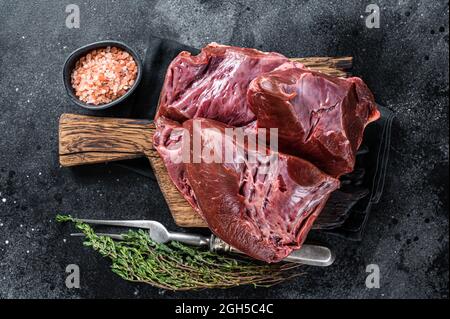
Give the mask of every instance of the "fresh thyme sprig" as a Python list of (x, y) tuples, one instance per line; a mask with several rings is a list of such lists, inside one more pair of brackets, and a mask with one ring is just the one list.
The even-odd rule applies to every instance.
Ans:
[(207, 288), (229, 288), (241, 285), (271, 286), (302, 274), (293, 271), (299, 264), (282, 263), (271, 265), (264, 264), (245, 258), (234, 259), (228, 256), (207, 251), (197, 247), (187, 246), (175, 241), (168, 244), (158, 244), (151, 240), (146, 232), (139, 230), (126, 232), (122, 241), (115, 241), (109, 237), (97, 235), (89, 225), (78, 221), (67, 215), (58, 215), (55, 219), (59, 222), (73, 222), (78, 229), (85, 235), (84, 245), (92, 248), (105, 257), (109, 258), (112, 263), (111, 267), (112, 271), (124, 279), (129, 281), (146, 283), (159, 288), (177, 291), (193, 290)]

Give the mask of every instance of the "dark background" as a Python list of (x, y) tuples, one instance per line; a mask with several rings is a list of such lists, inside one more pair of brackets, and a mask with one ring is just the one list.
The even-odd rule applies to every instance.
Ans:
[[(15, 1), (1, 0), (0, 8), (0, 200), (0, 298), (89, 298), (93, 297), (156, 298), (202, 297), (343, 298), (448, 298), (448, 107), (448, 1), (188, 1)], [(363, 242), (357, 243), (331, 237), (327, 241), (336, 250), (338, 257), (331, 269), (304, 268), (307, 275), (269, 289), (247, 287), (184, 293), (167, 292), (144, 285), (125, 282), (110, 272), (108, 261), (81, 245), (80, 239), (68, 238), (72, 227), (54, 223), (56, 213), (67, 213), (81, 217), (136, 219), (153, 218), (175, 228), (157, 185), (152, 181), (111, 164), (73, 169), (60, 168), (58, 164), (57, 123), (62, 112), (89, 113), (70, 103), (62, 85), (62, 64), (69, 53), (78, 47), (98, 40), (117, 39), (130, 44), (143, 56), (149, 34), (173, 39), (198, 48), (211, 41), (280, 52), (288, 56), (334, 56), (351, 55), (355, 57), (354, 74), (362, 77), (373, 91), (378, 102), (386, 106), (396, 114), (386, 189), (380, 204), (374, 207)], [(65, 267), (72, 263), (81, 266), (81, 289), (70, 290), (65, 287)], [(69, 30), (65, 25), (65, 6), (71, 3), (79, 4), (81, 11), (81, 28)], [(365, 28), (365, 7), (370, 3), (378, 3), (381, 13), (381, 26), (378, 30)], [(381, 289), (365, 288), (366, 264), (379, 264), (381, 275)]]

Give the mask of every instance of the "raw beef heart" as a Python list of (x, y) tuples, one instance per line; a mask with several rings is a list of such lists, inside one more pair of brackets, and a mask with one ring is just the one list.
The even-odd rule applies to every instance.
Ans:
[(156, 149), (163, 160), (169, 175), (174, 184), (184, 197), (198, 214), (203, 215), (198, 206), (197, 201), (186, 174), (186, 169), (183, 160), (183, 138), (186, 131), (183, 128), (179, 123), (168, 119), (162, 116), (157, 119), (156, 122), (157, 129), (153, 138), (153, 144)]
[[(214, 44), (207, 45), (197, 57), (183, 51), (174, 59), (169, 67), (161, 94), (156, 121), (157, 130), (154, 136), (154, 145), (163, 159), (171, 179), (189, 203), (204, 219), (212, 231), (229, 244), (255, 258), (269, 262), (278, 262), (301, 245), (332, 192), (340, 186), (336, 178), (353, 170), (357, 150), (361, 143), (365, 126), (379, 117), (372, 94), (360, 78), (334, 78), (308, 69), (276, 53), (265, 53), (257, 50), (225, 46)], [(278, 128), (278, 153), (263, 146), (256, 151), (250, 148), (248, 143), (236, 140), (224, 133), (226, 128), (239, 127), (247, 134), (261, 132), (261, 128)], [(343, 190), (332, 195), (331, 202), (340, 204), (340, 209), (327, 208), (318, 228), (327, 228), (344, 222), (348, 210), (367, 192), (347, 193)], [(208, 152), (201, 152), (198, 161), (194, 161), (192, 142), (194, 134), (201, 136), (201, 146), (223, 153), (229, 147), (237, 149), (231, 161), (212, 161)], [(265, 156), (278, 154), (278, 160), (269, 166)], [(247, 159), (257, 155), (260, 160), (255, 162)], [(193, 123), (200, 123), (201, 130)]]
[[(268, 262), (277, 262), (289, 255), (291, 251), (300, 247), (315, 220), (325, 204), (331, 192), (339, 187), (339, 181), (323, 173), (312, 164), (297, 157), (278, 153), (278, 160), (271, 162), (267, 159), (276, 154), (260, 146), (257, 151), (249, 148), (245, 140), (241, 143), (231, 136), (224, 133), (227, 125), (211, 120), (203, 119), (189, 120), (183, 123), (184, 132), (189, 132), (190, 138), (178, 138), (186, 136), (174, 122), (160, 118), (160, 127), (165, 127), (160, 132), (168, 132), (170, 128), (174, 137), (164, 133), (156, 137), (156, 146), (166, 164), (170, 161), (181, 163), (183, 142), (192, 142), (195, 134), (201, 137), (201, 149), (210, 151), (201, 151), (201, 163), (194, 163), (192, 152), (188, 163), (167, 166), (173, 180), (184, 195), (195, 194), (191, 203), (195, 204), (213, 232), (232, 246), (255, 258)], [(234, 150), (232, 161), (224, 161), (225, 148), (230, 149), (231, 144)], [(211, 154), (223, 154), (216, 161), (211, 162)], [(188, 144), (187, 149), (193, 150), (193, 146)], [(258, 161), (250, 161), (252, 157)]]
[(380, 114), (376, 107), (372, 94), (362, 80), (358, 78), (337, 78), (309, 70), (294, 62), (288, 62), (273, 71), (258, 77), (251, 83), (248, 92), (248, 97), (251, 109), (256, 115), (258, 127), (271, 128), (278, 127), (279, 137), (279, 150), (309, 160), (330, 175), (337, 177), (352, 171), (355, 163), (356, 152), (360, 145), (363, 137), (363, 131), (367, 124), (379, 118)]
[(199, 55), (193, 56), (188, 52), (182, 52), (173, 60), (168, 69), (161, 94), (157, 118), (162, 115), (173, 120), (182, 122), (187, 119), (200, 117), (214, 119), (227, 124), (238, 126), (244, 125), (254, 120), (254, 115), (250, 109), (246, 97), (249, 84), (254, 78), (262, 73), (270, 71), (289, 60), (279, 53), (267, 53), (252, 49), (225, 46), (212, 43), (202, 49)]
[[(154, 134), (154, 144), (165, 164), (169, 175), (177, 188), (197, 213), (204, 218), (202, 213), (199, 207), (194, 193), (187, 176), (185, 165), (182, 160), (182, 151), (183, 135), (185, 132), (179, 123), (165, 118), (161, 116), (157, 121), (158, 130)], [(366, 196), (368, 191), (363, 188), (351, 189), (350, 191), (345, 185), (342, 189), (334, 191), (331, 195), (322, 211), (315, 222), (312, 228), (319, 229), (323, 229), (332, 228), (337, 226), (343, 224), (348, 216), (349, 211), (362, 197)], [(254, 121), (250, 126), (243, 127), (245, 134), (256, 134)]]

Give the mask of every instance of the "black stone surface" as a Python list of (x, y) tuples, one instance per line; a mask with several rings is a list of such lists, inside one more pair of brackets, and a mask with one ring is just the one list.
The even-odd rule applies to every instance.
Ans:
[[(380, 8), (381, 24), (379, 30), (365, 27), (365, 6), (375, 1), (137, 1), (72, 1), (81, 8), (81, 29), (68, 29), (65, 25), (65, 3), (60, 1), (2, 1), (0, 8), (0, 166), (0, 298), (7, 298), (179, 298), (186, 297), (361, 298), (448, 298), (448, 107), (448, 1), (376, 1)], [(387, 106), (396, 114), (387, 184), (381, 203), (373, 209), (366, 236), (360, 244), (330, 237), (328, 242), (336, 251), (338, 259), (330, 269), (304, 268), (306, 275), (272, 288), (239, 287), (234, 289), (179, 293), (167, 292), (144, 285), (125, 282), (109, 272), (109, 263), (68, 235), (73, 228), (54, 223), (56, 213), (69, 213), (75, 216), (102, 218), (154, 218), (176, 229), (156, 183), (114, 165), (99, 165), (74, 169), (59, 168), (57, 153), (57, 120), (63, 112), (91, 114), (70, 103), (61, 82), (61, 70), (64, 59), (73, 49), (96, 40), (117, 39), (132, 45), (142, 56), (149, 33), (198, 47), (212, 41), (281, 52), (289, 56), (328, 56), (351, 55), (355, 57), (354, 74), (362, 77), (373, 91), (379, 103)], [(81, 289), (68, 290), (65, 285), (65, 266), (76, 263), (81, 269)], [(381, 272), (381, 289), (367, 289), (365, 285), (367, 264), (378, 264)]]

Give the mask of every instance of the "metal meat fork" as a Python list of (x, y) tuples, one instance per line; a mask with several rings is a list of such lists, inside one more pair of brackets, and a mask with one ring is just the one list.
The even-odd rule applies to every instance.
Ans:
[[(154, 221), (137, 220), (133, 221), (107, 220), (76, 219), (76, 221), (83, 222), (88, 224), (117, 226), (146, 229), (149, 231), (149, 235), (152, 240), (158, 243), (166, 243), (172, 241), (178, 241), (190, 245), (204, 247), (208, 247), (210, 251), (217, 252), (219, 251), (243, 254), (243, 253), (229, 245), (219, 238), (214, 235), (208, 237), (200, 235), (168, 231), (165, 226), (158, 222)], [(318, 245), (312, 245), (304, 244), (301, 249), (293, 252), (287, 257), (283, 261), (323, 267), (329, 266), (334, 262), (335, 257), (331, 250), (327, 247)], [(108, 234), (102, 233), (101, 235), (110, 237), (119, 240), (124, 240), (123, 236), (118, 234)], [(84, 234), (77, 233), (70, 236), (84, 236)]]

